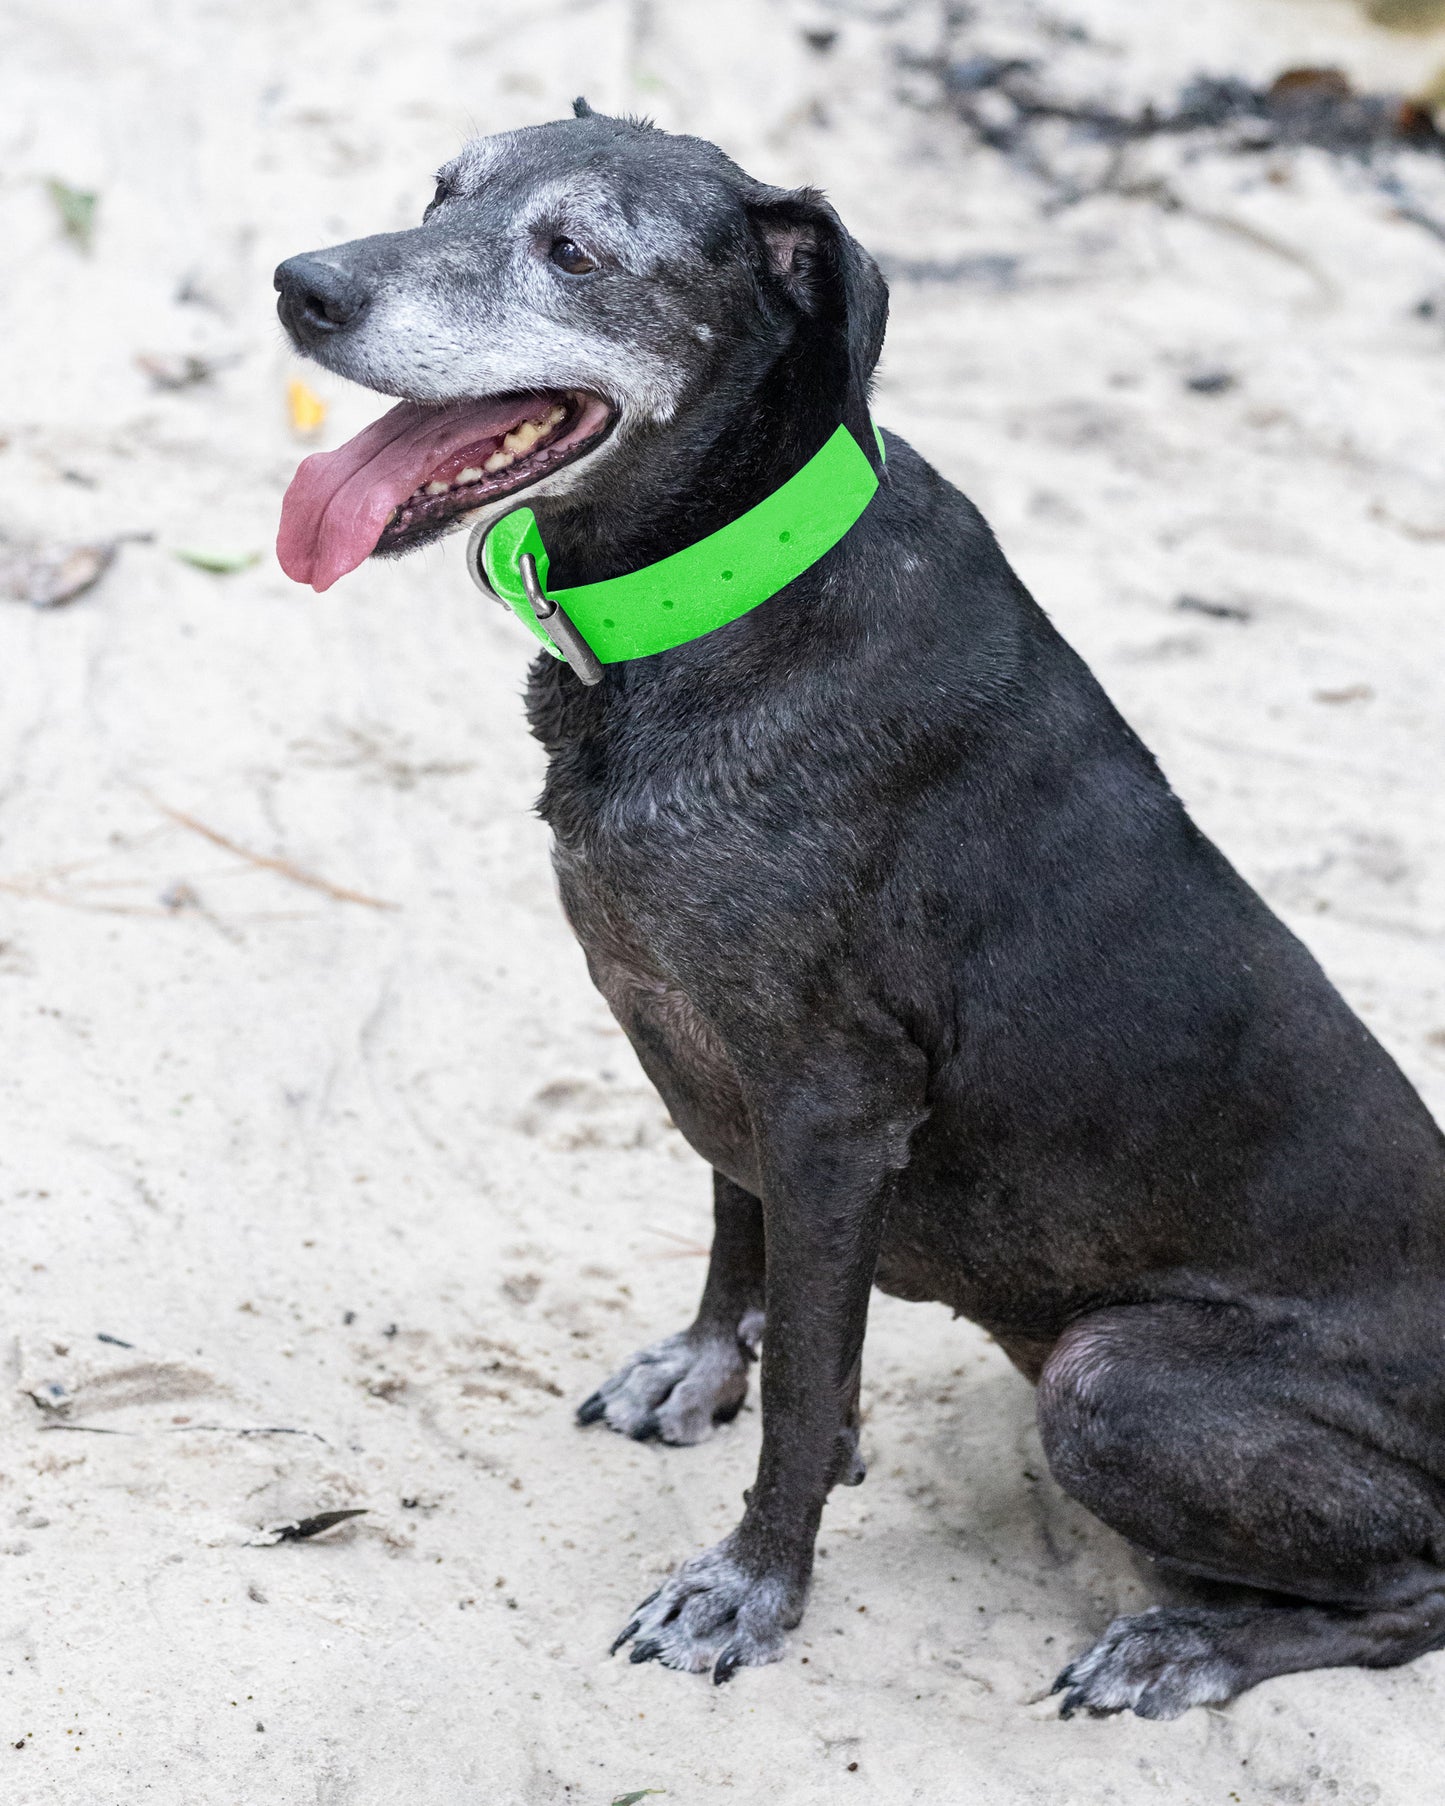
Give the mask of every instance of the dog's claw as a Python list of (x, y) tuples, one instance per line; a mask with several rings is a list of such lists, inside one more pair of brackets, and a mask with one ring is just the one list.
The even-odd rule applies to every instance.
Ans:
[(1223, 1703), (1242, 1689), (1243, 1682), (1228, 1640), (1242, 1610), (1155, 1606), (1135, 1615), (1113, 1620), (1093, 1647), (1063, 1669), (1052, 1691), (1064, 1693), (1059, 1716), (1067, 1719), (1082, 1711), (1099, 1718), (1129, 1710), (1146, 1719), (1173, 1719), (1193, 1706)]
[(616, 1637), (609, 1649), (609, 1655), (614, 1655), (636, 1634), (640, 1627), (640, 1621), (639, 1617), (634, 1617)]
[[(1063, 1693), (1064, 1697), (1060, 1703), (1059, 1716), (1061, 1720), (1070, 1720), (1087, 1704), (1084, 1689), (1075, 1684), (1075, 1664), (1071, 1663), (1059, 1674), (1049, 1691), (1050, 1697)], [(1102, 1716), (1109, 1715), (1089, 1707), (1090, 1716)]]
[(672, 1445), (690, 1445), (706, 1439), (717, 1425), (731, 1420), (740, 1408), (747, 1390), (747, 1369), (753, 1355), (738, 1331), (693, 1329), (667, 1338), (639, 1351), (577, 1408), (577, 1422), (584, 1426), (599, 1422), (638, 1441), (657, 1439)]
[(1082, 1710), (1091, 1718), (1099, 1719), (1117, 1715), (1125, 1708), (1121, 1707), (1095, 1705), (1087, 1699), (1083, 1688), (1071, 1687), (1065, 1695), (1060, 1707), (1059, 1716), (1061, 1720), (1070, 1720)]
[(784, 1652), (786, 1631), (799, 1621), (805, 1584), (743, 1563), (733, 1554), (730, 1540), (689, 1560), (637, 1609), (613, 1649), (638, 1636), (629, 1658), (634, 1664), (656, 1660), (666, 1667), (700, 1674), (711, 1672), (714, 1683), (724, 1684), (738, 1668), (778, 1661)]

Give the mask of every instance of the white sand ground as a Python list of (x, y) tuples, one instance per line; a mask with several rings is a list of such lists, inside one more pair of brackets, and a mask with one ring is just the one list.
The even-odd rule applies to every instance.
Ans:
[[(1413, 310), (1445, 285), (1445, 248), (1320, 155), (1175, 168), (1185, 212), (1112, 197), (1045, 218), (1032, 184), (896, 99), (889, 41), (930, 38), (932, 10), (766, 4), (212, 0), (8, 0), (0, 11), (1, 529), (57, 535), (149, 531), (86, 598), (52, 613), (0, 602), (0, 1296), (14, 1352), (0, 1407), (0, 1798), (9, 1806), (587, 1806), (647, 1787), (671, 1801), (1406, 1806), (1445, 1800), (1445, 1655), (1397, 1672), (1300, 1675), (1173, 1724), (1058, 1722), (1041, 1695), (1064, 1658), (1150, 1590), (1119, 1542), (1058, 1494), (1041, 1465), (1028, 1389), (981, 1335), (936, 1309), (878, 1301), (867, 1361), (869, 1483), (829, 1504), (814, 1598), (786, 1662), (727, 1687), (605, 1658), (608, 1639), (668, 1565), (730, 1526), (757, 1449), (755, 1411), (700, 1449), (673, 1452), (571, 1427), (570, 1409), (630, 1348), (685, 1321), (702, 1275), (708, 1187), (591, 990), (553, 902), (544, 832), (528, 812), (541, 769), (517, 706), (528, 642), (470, 591), (455, 542), (404, 564), (364, 569), (320, 599), (287, 584), (270, 558), (231, 578), (182, 565), (174, 549), (263, 550), (299, 448), (284, 419), (288, 359), (270, 312), (270, 268), (287, 253), (411, 221), (461, 136), (559, 115), (575, 91), (717, 137), (762, 176), (823, 182), (865, 240), (892, 257), (1019, 256), (1015, 286), (900, 283), (877, 408), (983, 505), (1024, 576), (1149, 740), (1201, 820), (1311, 945), (1437, 1109), (1445, 1105), (1445, 774), (1441, 710), (1445, 321)], [(1370, 31), (1334, 0), (1056, 0), (1101, 36), (1118, 94), (1165, 93), (1199, 67), (1257, 77), (1321, 59), (1408, 87), (1445, 59), (1445, 45)], [(161, 815), (158, 802), (396, 907), (381, 912), (260, 871)], [(131, 360), (144, 351), (235, 356), (212, 386), (157, 395)], [(59, 240), (42, 177), (101, 191), (94, 255)], [(982, 37), (1073, 54), (1028, 7), (989, 0)], [(367, 1513), (319, 1543), (251, 1546), (266, 1524), (347, 1506)], [(333, 444), (379, 407), (321, 380)], [(1201, 397), (1183, 379), (1213, 366), (1238, 373), (1234, 390)], [(1181, 593), (1246, 608), (1248, 622), (1177, 610)], [(833, 22), (843, 35), (823, 56), (798, 27)]]

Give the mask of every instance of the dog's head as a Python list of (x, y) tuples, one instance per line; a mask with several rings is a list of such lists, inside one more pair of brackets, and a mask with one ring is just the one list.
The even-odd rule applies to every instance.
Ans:
[(276, 271), (280, 318), (297, 348), (336, 373), (403, 401), (340, 450), (305, 460), (289, 490), (277, 549), (288, 575), (322, 590), (373, 553), (401, 552), (525, 498), (575, 498), (666, 437), (695, 446), (726, 430), (727, 416), (787, 366), (801, 414), (861, 425), (886, 318), (886, 288), (876, 267), (814, 190), (785, 191), (754, 182), (711, 143), (600, 115), (578, 102), (576, 119), (476, 140), (443, 170), (421, 226), (291, 258)]

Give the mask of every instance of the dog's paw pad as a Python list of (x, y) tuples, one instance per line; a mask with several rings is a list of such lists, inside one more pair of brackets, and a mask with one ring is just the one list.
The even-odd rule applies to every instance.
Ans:
[(1051, 1691), (1063, 1694), (1060, 1715), (1068, 1719), (1081, 1710), (1097, 1717), (1129, 1710), (1144, 1718), (1171, 1719), (1196, 1705), (1223, 1703), (1241, 1690), (1241, 1679), (1222, 1645), (1223, 1614), (1205, 1609), (1154, 1607), (1140, 1614), (1114, 1620), (1093, 1647), (1063, 1670)]

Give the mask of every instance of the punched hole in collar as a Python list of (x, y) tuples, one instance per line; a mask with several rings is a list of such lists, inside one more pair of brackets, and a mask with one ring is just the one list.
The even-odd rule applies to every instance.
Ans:
[(779, 542), (788, 542), (791, 538), (791, 533), (787, 529), (779, 533)]
[(731, 580), (733, 576), (733, 572), (730, 570), (724, 570), (721, 574), (722, 580)]

